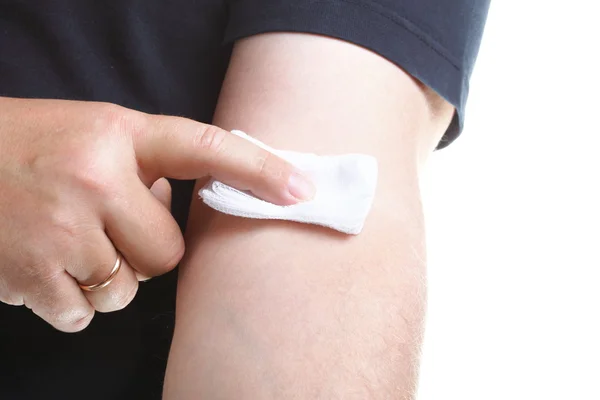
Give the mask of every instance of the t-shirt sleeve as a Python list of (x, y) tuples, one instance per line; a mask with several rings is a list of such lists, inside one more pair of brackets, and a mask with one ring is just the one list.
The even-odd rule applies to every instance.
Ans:
[(450, 126), (439, 144), (438, 149), (445, 147), (459, 135), (463, 126), (470, 78), (479, 48), (490, 0), (268, 0), (229, 0), (230, 15), (225, 37), (226, 42), (261, 33), (282, 31), (311, 33), (335, 37), (368, 48), (396, 64), (439, 94), (454, 106), (456, 111)]

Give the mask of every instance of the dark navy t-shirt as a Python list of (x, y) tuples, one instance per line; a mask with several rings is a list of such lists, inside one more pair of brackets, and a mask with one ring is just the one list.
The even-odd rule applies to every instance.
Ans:
[[(393, 62), (436, 91), (456, 107), (455, 117), (438, 148), (442, 148), (456, 138), (462, 127), (469, 80), (477, 53), (490, 0), (93, 0), (0, 0), (0, 96), (105, 101), (146, 112), (183, 116), (205, 122), (211, 120), (230, 55), (232, 41), (263, 32), (282, 31), (305, 32), (336, 37), (370, 49)], [(160, 399), (164, 371), (173, 328), (176, 275), (174, 271), (142, 285), (135, 300), (124, 311), (98, 315), (85, 331), (75, 334), (59, 333), (23, 307), (17, 308), (0, 304), (0, 399)], [(192, 192), (192, 182), (172, 181), (174, 191), (173, 212), (183, 229)]]

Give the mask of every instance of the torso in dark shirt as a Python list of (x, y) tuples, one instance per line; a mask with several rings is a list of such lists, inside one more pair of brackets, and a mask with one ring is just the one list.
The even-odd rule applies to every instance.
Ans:
[[(20, 1), (0, 0), (0, 96), (89, 100), (115, 103), (140, 111), (183, 116), (207, 122), (211, 119), (232, 47), (222, 44), (226, 20), (226, 5), (218, 0), (114, 1)], [(0, 303), (0, 400), (39, 399), (160, 399), (164, 370), (173, 328), (176, 271), (141, 285), (136, 299), (123, 311), (107, 314), (97, 314), (90, 326), (81, 333), (67, 334), (56, 331), (24, 307), (12, 307)], [(192, 182), (174, 182), (173, 212), (183, 227), (192, 193)]]

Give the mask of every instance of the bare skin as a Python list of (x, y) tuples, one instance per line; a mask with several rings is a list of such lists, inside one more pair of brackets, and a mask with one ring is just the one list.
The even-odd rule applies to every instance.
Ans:
[(214, 213), (195, 200), (186, 234), (187, 252), (181, 266), (175, 334), (167, 369), (164, 399), (411, 399), (416, 385), (426, 296), (424, 231), (419, 189), (419, 174), (450, 121), (454, 108), (396, 66), (362, 48), (333, 39), (310, 35), (277, 33), (256, 36), (237, 43), (214, 122), (227, 129), (241, 129), (276, 148), (315, 152), (321, 154), (360, 152), (378, 157), (380, 173), (375, 202), (362, 234), (350, 237), (322, 228), (290, 222), (241, 219)]

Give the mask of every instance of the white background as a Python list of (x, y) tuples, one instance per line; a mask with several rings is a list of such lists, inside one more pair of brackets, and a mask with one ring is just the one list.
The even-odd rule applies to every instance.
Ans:
[(429, 305), (418, 400), (460, 399), (465, 400), (552, 400), (557, 399), (600, 400), (600, 8), (595, 1), (558, 1), (496, 0), (492, 3), (478, 61), (472, 78), (465, 132), (450, 148), (434, 153), (423, 184), (428, 234), (429, 260)]

